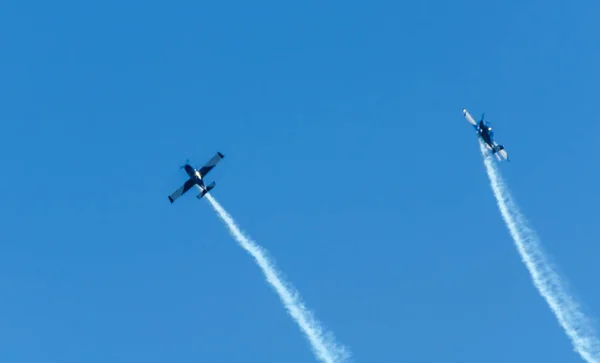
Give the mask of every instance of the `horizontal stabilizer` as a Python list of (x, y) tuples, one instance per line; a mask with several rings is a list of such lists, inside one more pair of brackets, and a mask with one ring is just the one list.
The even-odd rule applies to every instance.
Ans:
[(494, 146), (492, 150), (492, 151), (498, 160), (499, 161), (501, 161), (503, 159), (508, 161), (508, 155), (503, 145), (499, 145), (494, 142)]
[(463, 109), (463, 114), (468, 122), (474, 126), (478, 125), (477, 124), (477, 123), (468, 112), (466, 109)]
[(205, 188), (207, 189), (203, 189), (197, 196), (198, 199), (200, 199), (217, 185), (216, 184), (214, 181)]
[(504, 159), (508, 161), (508, 155), (505, 149), (501, 149), (503, 150), (498, 151), (498, 154)]

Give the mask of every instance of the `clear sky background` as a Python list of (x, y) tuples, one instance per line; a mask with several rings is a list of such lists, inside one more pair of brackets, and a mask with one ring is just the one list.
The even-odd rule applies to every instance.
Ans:
[(477, 119), (484, 111), (512, 159), (501, 168), (515, 197), (584, 308), (600, 327), (599, 203), (598, 96), (600, 53), (599, 1), (369, 1), (259, 1), (105, 1), (101, 2), (4, 0), (0, 6), (0, 156), (2, 163), (0, 218), (0, 361), (5, 362), (69, 363), (132, 362), (315, 362), (307, 343), (252, 260), (230, 236), (207, 202), (189, 193), (171, 205), (166, 197), (186, 180), (180, 167), (188, 157), (199, 167), (218, 150), (227, 156), (207, 177), (218, 184), (213, 193), (250, 236), (267, 249), (319, 319), (350, 350), (356, 362), (581, 362), (547, 306), (534, 288), (497, 209), (483, 166), (474, 131), (460, 113), (465, 106)]

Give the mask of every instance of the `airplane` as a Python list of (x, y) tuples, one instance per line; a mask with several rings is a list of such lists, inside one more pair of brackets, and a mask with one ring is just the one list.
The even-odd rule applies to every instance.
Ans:
[(225, 157), (221, 152), (217, 152), (203, 167), (198, 170), (193, 167), (187, 162), (181, 168), (185, 170), (189, 178), (181, 187), (176, 190), (168, 197), (172, 204), (176, 199), (182, 195), (195, 185), (197, 185), (201, 190), (200, 194), (196, 195), (199, 200), (207, 193), (217, 185), (214, 181), (206, 187), (203, 179), (210, 170), (214, 168), (219, 161)]
[(493, 153), (500, 162), (502, 158), (509, 161), (507, 153), (503, 145), (497, 144), (494, 140), (494, 134), (491, 127), (488, 123), (484, 122), (484, 117), (486, 113), (482, 114), (481, 120), (477, 123), (469, 113), (466, 109), (463, 109), (463, 114), (468, 122), (473, 125), (476, 130), (478, 134), (484, 142), (487, 148), (492, 151), (492, 155)]

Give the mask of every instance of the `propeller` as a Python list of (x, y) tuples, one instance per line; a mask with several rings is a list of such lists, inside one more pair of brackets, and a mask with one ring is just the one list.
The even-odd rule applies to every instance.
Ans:
[(491, 128), (492, 124), (492, 123), (488, 121), (484, 121), (485, 115), (485, 113), (483, 113), (481, 117), (480, 123), (481, 122), (485, 123), (483, 124), (485, 125), (489, 128)]
[(190, 160), (191, 159), (187, 158), (185, 164), (181, 166), (180, 165), (180, 169), (184, 169), (184, 168), (187, 163), (188, 165)]

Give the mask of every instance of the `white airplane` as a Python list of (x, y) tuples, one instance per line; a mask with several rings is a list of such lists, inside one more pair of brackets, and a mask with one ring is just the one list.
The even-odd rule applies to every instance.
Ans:
[(169, 197), (170, 202), (173, 203), (176, 199), (182, 195), (195, 185), (198, 185), (202, 192), (196, 196), (200, 199), (213, 188), (217, 185), (214, 181), (207, 186), (204, 183), (203, 179), (206, 174), (225, 156), (218, 151), (203, 167), (198, 170), (191, 166), (187, 161), (184, 166), (180, 167), (185, 170), (189, 178), (182, 186), (172, 193)]
[(497, 144), (494, 140), (494, 134), (491, 127), (488, 123), (484, 122), (484, 113), (482, 116), (480, 121), (476, 122), (466, 109), (463, 109), (463, 114), (468, 122), (472, 124), (480, 138), (483, 140), (486, 146), (499, 161), (503, 159), (509, 161), (507, 153), (503, 145)]

